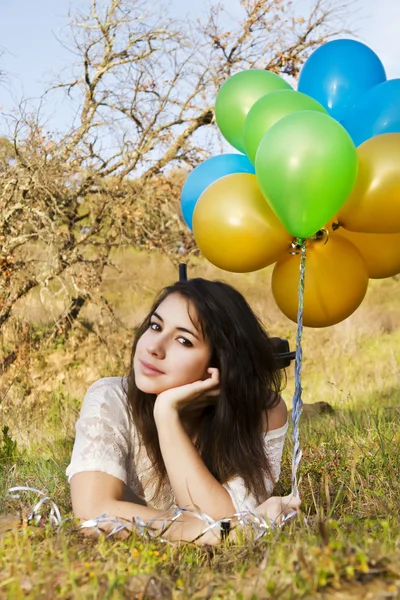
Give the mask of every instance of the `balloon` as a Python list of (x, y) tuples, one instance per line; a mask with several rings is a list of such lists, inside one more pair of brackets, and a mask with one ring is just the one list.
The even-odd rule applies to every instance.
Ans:
[(369, 277), (373, 279), (378, 279), (390, 277), (400, 273), (400, 233), (396, 234), (378, 234), (349, 232), (340, 226), (332, 235), (342, 237), (348, 240), (358, 249), (365, 261)]
[(369, 139), (356, 149), (359, 160), (359, 170), (355, 186), (350, 196), (344, 205), (338, 212), (339, 221), (348, 230), (367, 233), (400, 233), (400, 134), (386, 134)]
[[(364, 260), (359, 252), (347, 239), (331, 236), (325, 245), (321, 242), (307, 242), (307, 248), (304, 299), (303, 325), (310, 327), (325, 327), (333, 325), (345, 319), (353, 313), (361, 303), (366, 293), (368, 285), (368, 273)], [(275, 265), (272, 276), (272, 291), (276, 302), (281, 311), (292, 321), (297, 322), (300, 255), (288, 255), (280, 259)]]
[(293, 236), (306, 238), (316, 233), (338, 210), (346, 200), (352, 190), (357, 174), (357, 152), (348, 134), (339, 123), (327, 115), (314, 111), (300, 111), (284, 117), (269, 129), (263, 138), (256, 155), (256, 173), (261, 189), (275, 213), (280, 219), (285, 227)]
[(294, 112), (305, 110), (315, 110), (326, 114), (325, 108), (315, 100), (309, 96), (292, 90), (280, 90), (270, 93), (262, 97), (253, 105), (248, 114), (244, 123), (243, 136), (246, 152), (251, 162), (254, 164), (257, 150), (260, 143), (263, 137), (270, 127), (283, 117)]
[(229, 78), (221, 87), (217, 95), (215, 107), (215, 116), (217, 124), (222, 134), (229, 143), (244, 154), (245, 150), (243, 139), (243, 128), (245, 119), (250, 109), (257, 100), (266, 94), (281, 89), (293, 89), (286, 81), (276, 74), (265, 70), (254, 69), (250, 69), (238, 73)]
[(200, 250), (208, 260), (219, 268), (235, 272), (248, 272), (255, 271), (275, 262), (277, 258), (291, 243), (291, 237), (281, 224), (268, 205), (260, 191), (255, 175), (247, 174), (232, 174), (224, 177), (210, 185), (201, 196), (195, 208), (193, 218), (193, 229), (196, 242)]
[(400, 133), (400, 79), (393, 79), (380, 84), (368, 91), (355, 105), (342, 123), (351, 136), (356, 146), (375, 136), (386, 133)]
[(298, 90), (316, 99), (328, 110), (330, 115), (340, 121), (347, 116), (348, 112), (357, 101), (361, 97), (371, 88), (386, 80), (385, 70), (378, 56), (367, 46), (355, 40), (344, 39), (327, 42), (312, 53), (305, 63), (300, 73)]
[(188, 176), (183, 187), (181, 195), (181, 207), (183, 218), (188, 226), (192, 231), (192, 221), (194, 208), (199, 198), (205, 189), (212, 183), (223, 176), (234, 173), (255, 173), (254, 167), (245, 155), (241, 154), (223, 154), (209, 158), (197, 166)]

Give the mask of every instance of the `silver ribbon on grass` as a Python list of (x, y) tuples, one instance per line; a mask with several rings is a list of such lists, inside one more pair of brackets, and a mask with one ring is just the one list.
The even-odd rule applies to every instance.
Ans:
[[(177, 519), (185, 513), (190, 513), (204, 523), (204, 529), (192, 542), (199, 540), (208, 532), (214, 530), (219, 540), (224, 523), (230, 523), (232, 530), (237, 527), (250, 534), (257, 540), (278, 529), (282, 528), (285, 523), (298, 513), (294, 511), (283, 515), (279, 523), (264, 517), (249, 510), (239, 512), (227, 518), (215, 520), (198, 508), (185, 507), (183, 508), (173, 508), (147, 522), (143, 521), (139, 516), (130, 521), (112, 518), (106, 514), (90, 519), (80, 524), (79, 529), (94, 529), (99, 535), (104, 532), (101, 526), (114, 527), (107, 533), (106, 538), (110, 538), (125, 530), (130, 534), (133, 530), (139, 535), (148, 539), (158, 539), (164, 542), (172, 543), (163, 536)], [(41, 497), (31, 510), (27, 519), (27, 524), (33, 524), (40, 526), (49, 523), (59, 529), (66, 523), (74, 521), (72, 517), (62, 518), (60, 511), (52, 499), (39, 490), (24, 486), (17, 486), (9, 489), (7, 496), (11, 498), (21, 500), (20, 492), (37, 494)], [(45, 505), (51, 509), (47, 515), (43, 514)], [(161, 524), (155, 528), (156, 522)]]
[(34, 505), (27, 518), (27, 524), (34, 522), (39, 525), (42, 519), (41, 508), (47, 503), (50, 507), (50, 511), (48, 515), (48, 519), (51, 524), (58, 526), (62, 521), (60, 510), (52, 499), (40, 490), (24, 486), (19, 486), (15, 487), (9, 488), (7, 496), (14, 499), (20, 499), (20, 495), (15, 492), (33, 492), (42, 498)]

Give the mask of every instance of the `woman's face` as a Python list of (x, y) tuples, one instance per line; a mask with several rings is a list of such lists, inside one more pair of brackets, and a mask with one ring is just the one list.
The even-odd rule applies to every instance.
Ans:
[(151, 317), (150, 326), (138, 341), (134, 358), (134, 369), (136, 386), (143, 392), (157, 395), (166, 390), (177, 387), (206, 378), (211, 354), (209, 345), (203, 338), (197, 318), (196, 310), (190, 301), (175, 292), (166, 297), (156, 310)]

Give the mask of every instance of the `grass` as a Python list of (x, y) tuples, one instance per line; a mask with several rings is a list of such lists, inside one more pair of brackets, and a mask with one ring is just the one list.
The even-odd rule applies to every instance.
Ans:
[[(304, 402), (329, 401), (335, 412), (301, 420), (303, 456), (300, 469), (303, 510), (300, 520), (258, 542), (243, 538), (238, 543), (209, 549), (184, 544), (171, 546), (155, 540), (145, 540), (134, 535), (126, 540), (87, 539), (69, 522), (58, 532), (47, 526), (15, 527), (1, 534), (1, 515), (29, 511), (37, 499), (34, 494), (23, 494), (21, 503), (4, 497), (7, 489), (14, 485), (28, 485), (46, 492), (57, 504), (65, 517), (71, 510), (65, 471), (71, 453), (75, 423), (84, 391), (98, 376), (120, 374), (129, 353), (130, 336), (111, 328), (105, 346), (89, 328), (78, 326), (68, 343), (53, 346), (15, 373), (11, 389), (0, 408), (0, 598), (112, 598), (234, 599), (241, 600), (307, 598), (400, 598), (400, 422), (400, 327), (399, 282), (394, 279), (372, 282), (364, 305), (347, 321), (326, 330), (306, 330), (304, 336)], [(146, 303), (158, 287), (174, 278), (173, 268), (160, 257), (147, 262), (139, 254), (131, 275), (133, 253), (117, 278), (105, 282), (105, 292), (131, 327), (147, 308), (140, 301), (140, 289), (129, 277), (142, 282)], [(279, 314), (268, 292), (270, 270), (240, 276), (223, 274), (199, 261), (191, 266), (191, 276), (198, 273), (211, 278), (221, 276), (240, 288), (266, 322), (271, 333), (294, 340), (295, 326)], [(277, 492), (286, 494), (290, 489), (292, 443), (289, 435), (283, 459), (282, 473)], [(294, 385), (293, 372), (289, 370), (285, 398), (289, 404)], [(105, 329), (109, 325), (88, 314), (94, 328)]]
[[(320, 597), (324, 589), (343, 590), (352, 582), (362, 582), (364, 586), (379, 579), (382, 591), (393, 594), (400, 577), (400, 526), (398, 520), (400, 437), (398, 423), (391, 412), (378, 407), (371, 401), (362, 411), (344, 410), (304, 422), (302, 428), (303, 459), (301, 468), (303, 503), (303, 518), (283, 531), (257, 542), (243, 539), (238, 544), (209, 550), (188, 545), (170, 546), (157, 541), (147, 541), (135, 536), (125, 540), (86, 539), (69, 524), (57, 534), (49, 526), (14, 529), (0, 538), (0, 598), (35, 598), (44, 595), (60, 598), (283, 598)], [(19, 449), (4, 428), (1, 452), (1, 497), (9, 485), (24, 484), (45, 490), (58, 504), (64, 515), (70, 508), (64, 472), (70, 456), (71, 440), (60, 441), (55, 447)], [(283, 492), (290, 487), (290, 459), (291, 443), (286, 448), (279, 488)], [(2, 512), (16, 512), (15, 500), (3, 501)], [(35, 500), (35, 494), (23, 496), (26, 507)]]

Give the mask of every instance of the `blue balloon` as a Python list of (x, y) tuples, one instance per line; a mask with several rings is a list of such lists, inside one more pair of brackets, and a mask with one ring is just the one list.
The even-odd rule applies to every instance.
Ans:
[(368, 91), (356, 104), (342, 124), (345, 127), (352, 138), (355, 145), (358, 146), (368, 139), (384, 133), (400, 133), (400, 79), (393, 79), (380, 84)]
[(366, 45), (358, 41), (347, 39), (341, 39), (328, 42), (312, 53), (305, 63), (301, 71), (299, 79), (298, 90), (312, 97), (321, 103), (328, 111), (331, 116), (339, 121), (344, 119), (357, 101), (371, 88), (387, 80), (385, 70), (378, 56)]
[(255, 168), (244, 154), (231, 154), (224, 154), (209, 158), (195, 168), (188, 176), (183, 187), (181, 197), (181, 207), (183, 218), (188, 226), (192, 231), (192, 221), (194, 208), (198, 200), (207, 187), (222, 177), (230, 174), (239, 173), (246, 173), (255, 174)]

